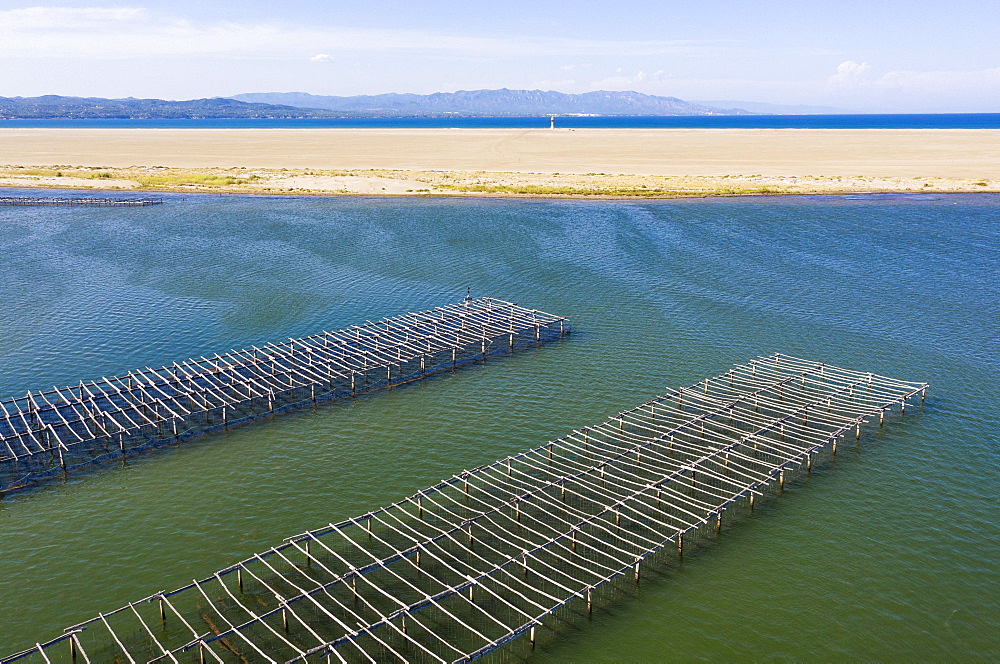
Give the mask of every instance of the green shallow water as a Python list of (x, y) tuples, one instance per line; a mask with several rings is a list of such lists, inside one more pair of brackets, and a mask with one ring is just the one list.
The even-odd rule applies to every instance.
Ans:
[(133, 209), (0, 209), (0, 392), (4, 396), (435, 306), (462, 298), (467, 290), (574, 317), (574, 333), (566, 340), (368, 397), (304, 411), (109, 466), (0, 501), (0, 652), (5, 654), (59, 634), (62, 628), (156, 591), (175, 588), (307, 529), (370, 510), (467, 468), (546, 441), (646, 400), (669, 386), (686, 385), (763, 353), (780, 352), (932, 384), (927, 402), (813, 472), (672, 563), (605, 594), (590, 620), (572, 608), (544, 630), (533, 654), (521, 639), (499, 657), (511, 661), (632, 661), (765, 659), (996, 660), (1000, 653), (1000, 389), (1000, 196), (796, 197), (657, 202), (576, 202), (219, 197), (175, 195), (164, 206)]

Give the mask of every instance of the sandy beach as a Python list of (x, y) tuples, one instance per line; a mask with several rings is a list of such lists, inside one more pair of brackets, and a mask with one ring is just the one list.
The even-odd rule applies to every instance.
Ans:
[(894, 191), (1000, 191), (1000, 130), (650, 129), (28, 129), (4, 128), (0, 130), (0, 186), (89, 187), (149, 190), (226, 191), (253, 193), (421, 195), (661, 196)]

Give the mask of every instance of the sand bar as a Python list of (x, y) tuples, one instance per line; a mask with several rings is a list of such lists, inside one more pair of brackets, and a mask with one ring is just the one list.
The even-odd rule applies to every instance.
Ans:
[[(762, 129), (120, 129), (70, 129), (0, 128), (0, 165), (28, 167), (70, 166), (127, 170), (110, 174), (120, 182), (137, 182), (136, 170), (163, 166), (172, 169), (260, 169), (254, 183), (240, 183), (238, 187), (350, 193), (414, 193), (426, 187), (426, 193), (443, 193), (442, 184), (453, 193), (504, 193), (489, 189), (493, 185), (524, 189), (526, 183), (569, 190), (601, 185), (600, 178), (619, 177), (615, 186), (676, 189), (685, 183), (696, 188), (734, 178), (741, 186), (754, 183), (788, 192), (843, 190), (995, 190), (1000, 188), (1000, 130)], [(7, 176), (0, 184), (12, 184)]]

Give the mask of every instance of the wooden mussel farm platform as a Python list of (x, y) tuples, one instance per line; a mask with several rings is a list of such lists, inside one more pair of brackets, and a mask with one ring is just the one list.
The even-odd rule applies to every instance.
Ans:
[(163, 199), (159, 197), (132, 197), (128, 198), (86, 197), (71, 198), (65, 197), (4, 196), (0, 196), (0, 206), (8, 206), (83, 207), (140, 207), (163, 204)]
[(901, 419), (909, 400), (923, 397), (928, 384), (903, 381), (775, 354), (755, 360), (688, 387), (676, 389), (599, 424), (583, 428), (538, 447), (456, 475), (382, 509), (313, 530), (172, 592), (161, 592), (67, 629), (63, 635), (0, 662), (425, 662), (471, 661), (508, 644), (531, 648), (553, 614), (587, 615), (606, 583), (636, 583), (655, 556), (677, 556), (695, 535), (715, 533), (732, 506), (753, 509), (754, 501), (783, 485), (790, 470), (811, 467), (819, 453), (836, 454), (838, 444), (859, 438), (865, 422)]
[(87, 464), (114, 458), (317, 403), (361, 394), (558, 338), (570, 330), (564, 318), (492, 298), (482, 298), (298, 339), (182, 361), (158, 369), (142, 368), (121, 376), (88, 381), (0, 401), (0, 492), (8, 492)]

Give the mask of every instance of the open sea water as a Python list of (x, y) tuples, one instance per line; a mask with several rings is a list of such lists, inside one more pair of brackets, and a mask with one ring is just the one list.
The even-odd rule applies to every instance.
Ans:
[[(556, 128), (647, 129), (684, 128), (801, 129), (1000, 129), (1000, 113), (944, 113), (940, 114), (827, 114), (805, 115), (724, 115), (680, 116), (555, 116)], [(444, 117), (260, 119), (181, 118), (173, 119), (49, 119), (18, 120), (0, 119), (0, 128), (306, 128), (373, 128), (458, 128), (521, 129), (550, 127), (550, 115), (519, 117)]]
[(255, 197), (177, 194), (149, 208), (0, 208), (0, 393), (4, 396), (314, 332), (457, 301), (470, 290), (573, 317), (574, 333), (565, 340), (369, 397), (305, 410), (90, 471), (0, 501), (0, 655), (58, 635), (63, 628), (159, 590), (173, 589), (305, 530), (376, 508), (453, 474), (603, 420), (672, 386), (688, 385), (764, 353), (779, 352), (931, 384), (926, 404), (845, 446), (837, 456), (687, 552), (684, 558), (604, 596), (590, 621), (576, 613), (543, 630), (532, 654), (520, 640), (502, 656), (509, 661), (868, 660), (997, 661), (1000, 648), (1000, 195), (953, 195), (768, 197), (644, 202)]

